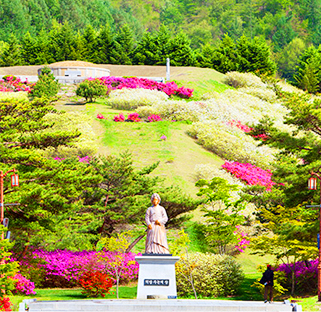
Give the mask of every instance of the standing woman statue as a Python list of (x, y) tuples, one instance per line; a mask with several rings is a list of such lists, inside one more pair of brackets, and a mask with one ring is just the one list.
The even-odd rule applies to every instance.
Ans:
[(148, 208), (146, 212), (145, 219), (146, 223), (148, 227), (145, 248), (145, 254), (169, 254), (169, 252), (166, 235), (165, 225), (168, 219), (165, 208), (159, 205), (161, 200), (160, 196), (155, 192), (151, 197), (151, 201), (153, 206)]

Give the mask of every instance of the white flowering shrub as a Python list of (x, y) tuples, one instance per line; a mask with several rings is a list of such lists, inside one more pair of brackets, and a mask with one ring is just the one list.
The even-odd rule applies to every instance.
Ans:
[(255, 165), (264, 169), (268, 169), (273, 161), (272, 149), (265, 146), (258, 147), (256, 141), (251, 136), (247, 135), (241, 130), (235, 127), (231, 127), (228, 125), (221, 122), (213, 121), (208, 121), (204, 122), (199, 122), (193, 123), (188, 131), (189, 135), (198, 140), (199, 143), (219, 156), (228, 160), (241, 162), (242, 163), (250, 163)]
[(28, 93), (23, 91), (15, 92), (1, 92), (0, 90), (0, 100), (8, 100), (12, 99), (19, 100), (28, 100)]
[(271, 89), (263, 89), (251, 87), (245, 87), (247, 88), (242, 88), (238, 89), (238, 91), (252, 95), (260, 99), (268, 102), (273, 103), (277, 100), (277, 96), (275, 92)]
[(279, 81), (277, 84), (281, 89), (282, 91), (286, 92), (293, 93), (293, 92), (302, 94), (306, 92), (304, 91), (303, 90), (296, 87), (290, 84), (283, 81)]
[(259, 77), (251, 73), (227, 72), (225, 76), (225, 83), (235, 88), (248, 87), (261, 88), (265, 89), (267, 86)]
[(201, 100), (206, 100), (211, 99), (215, 98), (213, 99), (219, 98), (220, 94), (220, 93), (213, 91), (211, 92), (204, 93), (201, 97)]
[(141, 106), (150, 106), (157, 103), (161, 101), (165, 101), (168, 99), (168, 95), (161, 91), (145, 89), (140, 88), (134, 89), (129, 89), (125, 88), (121, 89), (112, 90), (109, 95), (107, 99), (106, 104), (111, 106), (112, 108), (128, 110), (132, 110), (137, 108)]
[(78, 129), (81, 134), (80, 137), (76, 138), (73, 143), (69, 146), (60, 146), (56, 149), (52, 148), (47, 149), (42, 152), (45, 156), (50, 157), (58, 157), (65, 158), (70, 157), (77, 156), (81, 157), (94, 155), (98, 151), (98, 146), (95, 140), (96, 136), (90, 124), (91, 118), (86, 114), (82, 113), (70, 112), (72, 113), (54, 114), (50, 113), (45, 116), (45, 120), (49, 122), (53, 122), (54, 124), (52, 128), (46, 129), (46, 132), (65, 131), (73, 131)]
[[(231, 256), (210, 254), (195, 253), (189, 255), (189, 263), (192, 269), (192, 273), (194, 282), (194, 286), (198, 295), (204, 297), (232, 296), (236, 294), (243, 280), (244, 276), (240, 266)], [(186, 267), (181, 260), (176, 263), (176, 279), (178, 296), (186, 297), (194, 294), (191, 286), (186, 278)]]
[(149, 117), (147, 116), (154, 115), (152, 114), (156, 115), (158, 114), (154, 106), (142, 106), (140, 107), (139, 107), (135, 110), (138, 114), (140, 117), (141, 118), (145, 118), (145, 119)]

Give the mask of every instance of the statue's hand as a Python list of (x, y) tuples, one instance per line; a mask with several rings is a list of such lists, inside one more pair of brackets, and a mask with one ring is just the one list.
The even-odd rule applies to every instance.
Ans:
[(161, 225), (159, 221), (157, 219), (155, 222), (156, 225)]
[(148, 229), (152, 229), (152, 225), (150, 223), (148, 226)]

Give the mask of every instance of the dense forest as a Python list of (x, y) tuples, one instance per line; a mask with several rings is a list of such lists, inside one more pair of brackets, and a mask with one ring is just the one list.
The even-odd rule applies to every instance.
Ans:
[(236, 42), (243, 34), (250, 40), (258, 37), (268, 44), (272, 52), (272, 58), (277, 64), (279, 75), (288, 78), (292, 78), (300, 57), (307, 48), (312, 45), (318, 47), (321, 42), (321, 1), (313, 0), (294, 1), (290, 0), (211, 0), (207, 1), (197, 0), (162, 0), (158, 1), (152, 0), (54, 0), (0, 0), (0, 53), (11, 34), (16, 35), (17, 41), (21, 41), (28, 31), (32, 38), (40, 34), (44, 35), (52, 30), (58, 24), (68, 23), (72, 31), (82, 34), (89, 24), (97, 31), (102, 27), (108, 26), (112, 34), (119, 33), (123, 25), (128, 25), (133, 37), (133, 47), (137, 46), (146, 33), (154, 34), (159, 31), (162, 25), (166, 26), (172, 38), (180, 34), (186, 35), (191, 49), (196, 53), (205, 50), (205, 54), (213, 48), (220, 45), (226, 33)]

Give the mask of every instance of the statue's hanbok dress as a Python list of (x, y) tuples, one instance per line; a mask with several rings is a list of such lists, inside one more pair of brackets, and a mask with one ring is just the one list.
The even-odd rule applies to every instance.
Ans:
[[(164, 226), (168, 220), (165, 208), (159, 205), (156, 206), (153, 206), (148, 208), (146, 212), (145, 219), (147, 226), (151, 225), (152, 229), (147, 229), (147, 235), (145, 247), (145, 254), (169, 254), (169, 251), (167, 241), (165, 226)], [(154, 221), (158, 220), (161, 225), (156, 225)]]

